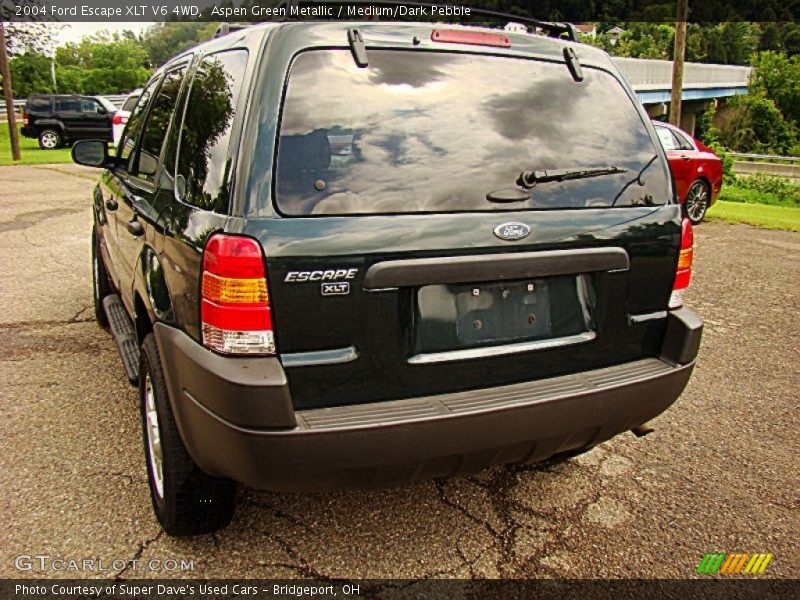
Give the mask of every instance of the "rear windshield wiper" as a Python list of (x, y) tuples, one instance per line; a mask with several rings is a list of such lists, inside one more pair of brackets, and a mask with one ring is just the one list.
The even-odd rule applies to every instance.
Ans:
[(525, 189), (531, 189), (536, 185), (540, 183), (558, 182), (572, 180), (588, 178), (627, 172), (627, 169), (620, 168), (615, 166), (609, 166), (585, 169), (567, 169), (532, 171), (523, 171), (515, 184)]

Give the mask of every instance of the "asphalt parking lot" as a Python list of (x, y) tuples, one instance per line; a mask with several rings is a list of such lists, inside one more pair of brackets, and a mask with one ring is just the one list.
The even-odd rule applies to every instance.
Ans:
[[(231, 527), (213, 536), (176, 540), (162, 534), (150, 507), (135, 390), (127, 385), (113, 340), (93, 322), (90, 279), (90, 191), (97, 172), (67, 165), (0, 168), (0, 299), (0, 407), (0, 516), (4, 525), (0, 547), (0, 577), (122, 576), (419, 578), (432, 577), (692, 577), (705, 552), (768, 552), (775, 555), (762, 577), (800, 577), (798, 432), (800, 428), (800, 234), (715, 223), (705, 223), (695, 230), (695, 278), (686, 302), (706, 319), (705, 335), (695, 374), (677, 404), (654, 422), (656, 433), (641, 439), (627, 433), (566, 464), (543, 468), (496, 468), (471, 477), (420, 483), (393, 490), (294, 495), (241, 490), (238, 511)], [(95, 561), (95, 571), (18, 571), (14, 559), (22, 554)], [(193, 569), (166, 573), (143, 570), (153, 559), (172, 566), (168, 559), (193, 561)]]

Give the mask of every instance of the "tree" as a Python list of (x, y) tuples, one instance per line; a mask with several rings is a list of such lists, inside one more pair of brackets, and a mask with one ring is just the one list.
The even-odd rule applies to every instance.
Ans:
[(10, 60), (10, 65), (12, 84), (12, 91), (15, 98), (23, 98), (35, 93), (47, 93), (54, 92), (51, 75), (51, 59), (37, 52), (29, 51), (24, 54), (17, 56)]
[(189, 21), (187, 22), (168, 22), (158, 23), (147, 29), (143, 36), (142, 44), (147, 53), (151, 66), (158, 67), (177, 54), (203, 41), (210, 39), (217, 27), (216, 23)]
[(726, 147), (743, 152), (750, 152), (787, 155), (791, 152), (796, 140), (796, 135), (793, 125), (784, 118), (774, 101), (759, 93), (752, 93), (736, 97), (728, 101), (728, 105), (731, 109), (719, 132), (719, 141)]
[(68, 44), (56, 49), (56, 74), (59, 92), (93, 94), (116, 93), (131, 90), (141, 86), (149, 79), (150, 71), (143, 65), (147, 64), (147, 54), (131, 36), (123, 35), (107, 36), (102, 35), (84, 39), (78, 44)]
[(5, 22), (4, 29), (8, 53), (12, 57), (29, 52), (33, 52), (50, 55), (57, 36), (63, 25), (58, 23), (48, 22), (15, 22)]
[(785, 118), (793, 122), (795, 126), (800, 127), (800, 55), (795, 55), (790, 58), (785, 54), (768, 51), (759, 53), (754, 56), (750, 87), (752, 93), (761, 94), (768, 98), (772, 99)]

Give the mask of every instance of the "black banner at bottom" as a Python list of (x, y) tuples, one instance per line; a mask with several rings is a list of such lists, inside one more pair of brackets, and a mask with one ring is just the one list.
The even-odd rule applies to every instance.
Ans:
[(148, 580), (59, 579), (55, 580), (0, 580), (0, 598), (64, 600), (81, 599), (136, 600), (153, 598), (210, 600), (240, 598), (256, 600), (279, 599), (317, 599), (321, 600), (358, 598), (461, 599), (547, 599), (588, 598), (619, 599), (635, 598), (658, 599), (664, 598), (685, 600), (695, 598), (728, 600), (749, 599), (800, 598), (800, 584), (799, 580), (727, 579), (710, 578), (694, 580), (462, 580), (439, 579), (403, 580), (203, 580), (196, 579)]

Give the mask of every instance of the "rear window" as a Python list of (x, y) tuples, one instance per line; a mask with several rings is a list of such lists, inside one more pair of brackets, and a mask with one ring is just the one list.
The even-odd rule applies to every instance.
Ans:
[[(369, 68), (358, 68), (348, 50), (302, 52), (293, 62), (285, 96), (278, 143), (275, 198), (278, 209), (286, 215), (410, 213), (575, 208), (665, 204), (670, 194), (667, 171), (634, 105), (619, 82), (607, 72), (584, 67), (584, 81), (576, 83), (563, 63), (462, 54), (369, 50)], [(522, 171), (582, 170), (617, 166), (625, 172), (567, 181), (537, 183), (528, 199), (511, 202), (489, 201), (486, 194), (512, 189)]]
[(141, 95), (130, 95), (125, 101), (121, 108), (122, 111), (132, 112), (140, 96)]
[(39, 98), (30, 98), (27, 103), (30, 110), (41, 111), (49, 111), (51, 108), (51, 98), (47, 97), (41, 97)]

